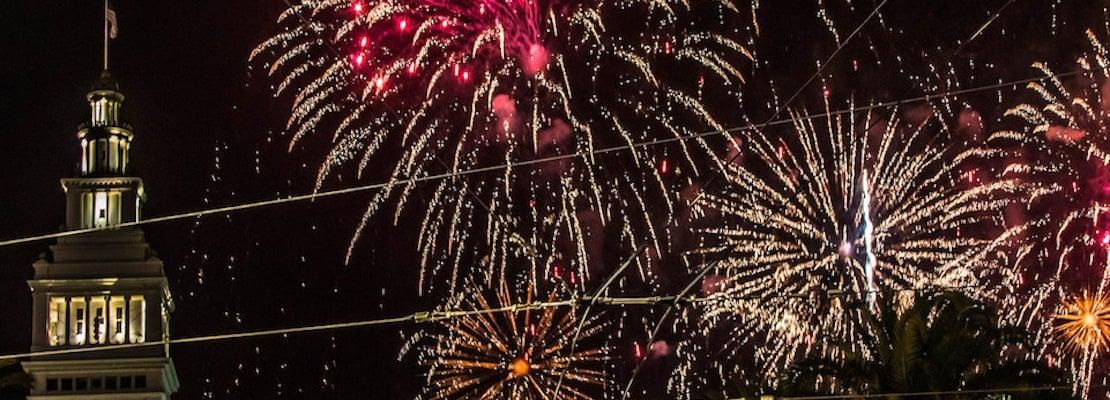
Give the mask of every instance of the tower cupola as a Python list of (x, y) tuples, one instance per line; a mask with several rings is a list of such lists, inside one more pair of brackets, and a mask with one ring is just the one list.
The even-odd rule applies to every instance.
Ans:
[(91, 110), (88, 119), (77, 127), (76, 137), (81, 153), (78, 171), (71, 177), (60, 180), (66, 196), (66, 231), (90, 230), (59, 238), (34, 265), (34, 277), (28, 281), (32, 296), (32, 351), (45, 353), (23, 361), (23, 367), (34, 379), (28, 400), (100, 399), (125, 400), (169, 400), (180, 384), (169, 351), (169, 316), (174, 307), (163, 263), (146, 241), (142, 229), (127, 224), (139, 221), (141, 203), (145, 197), (142, 180), (131, 171), (129, 154), (133, 138), (132, 129), (122, 121), (121, 110), (124, 96), (108, 70), (108, 43), (117, 33), (116, 15), (104, 0), (104, 67), (86, 97)]
[(119, 90), (119, 86), (108, 71), (103, 71), (86, 97), (91, 108), (91, 118), (78, 128), (78, 137), (82, 147), (81, 176), (122, 176), (128, 172), (130, 144), (133, 137), (130, 126), (122, 122), (121, 111), (124, 96)]
[(131, 144), (134, 137), (131, 127), (122, 120), (121, 111), (124, 98), (117, 82), (108, 71), (103, 71), (95, 82), (86, 97), (90, 107), (90, 118), (78, 126), (77, 135), (81, 152), (79, 172), (76, 177), (61, 180), (67, 196), (66, 225), (68, 229), (103, 228), (139, 220), (141, 203), (144, 197), (142, 179), (132, 176), (130, 154)]

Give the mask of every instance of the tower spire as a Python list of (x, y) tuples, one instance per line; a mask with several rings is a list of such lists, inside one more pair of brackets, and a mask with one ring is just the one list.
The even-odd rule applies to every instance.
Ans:
[[(140, 208), (144, 197), (143, 181), (130, 169), (130, 152), (133, 134), (120, 113), (124, 97), (117, 82), (107, 70), (109, 43), (117, 34), (116, 16), (109, 2), (104, 2), (103, 69), (85, 97), (90, 107), (89, 119), (77, 127), (81, 164), (76, 176), (61, 179), (66, 198), (66, 231), (90, 229), (95, 231), (60, 238), (34, 266), (34, 278), (28, 281), (32, 294), (32, 351), (54, 353), (23, 361), (23, 367), (34, 379), (29, 398), (44, 400), (83, 398), (123, 399), (170, 399), (179, 384), (167, 343), (169, 336), (169, 314), (174, 308), (163, 263), (145, 241), (142, 230), (129, 224), (140, 220)], [(160, 346), (115, 349), (110, 346), (126, 346), (163, 341)], [(96, 353), (64, 354), (69, 350), (93, 349)]]
[(115, 11), (110, 8), (109, 0), (104, 0), (104, 26), (103, 49), (103, 70), (106, 71), (109, 69), (109, 51), (110, 39), (116, 38), (118, 34), (118, 21)]
[(108, 0), (104, 0), (104, 30), (103, 63), (103, 70), (107, 71), (109, 67), (109, 38), (110, 32), (109, 21), (108, 17), (109, 7)]

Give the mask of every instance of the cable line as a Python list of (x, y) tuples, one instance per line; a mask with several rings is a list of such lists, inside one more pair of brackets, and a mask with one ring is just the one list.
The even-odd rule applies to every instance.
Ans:
[(103, 231), (167, 222), (291, 203), (312, 201), (321, 198), (359, 193), (399, 185), (406, 185), (478, 174), (525, 166), (531, 166), (557, 161), (625, 151), (630, 151), (694, 139), (749, 130), (756, 130), (779, 125), (858, 112), (889, 108), (906, 104), (940, 99), (948, 97), (1073, 76), (1089, 72), (1102, 71), (1104, 68), (1086, 68), (1062, 73), (1045, 75), (965, 89), (927, 94), (917, 97), (827, 112), (729, 128), (610, 147), (488, 166), (405, 179), (393, 179), (385, 182), (266, 200), (167, 215), (125, 223), (109, 227), (80, 229), (16, 238), (0, 241), (1, 247)]

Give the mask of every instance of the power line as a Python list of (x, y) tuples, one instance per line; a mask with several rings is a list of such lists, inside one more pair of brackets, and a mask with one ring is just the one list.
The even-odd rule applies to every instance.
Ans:
[[(777, 107), (775, 111), (767, 120), (765, 124), (769, 123), (776, 118), (800, 95), (804, 92), (815, 79), (822, 76), (826, 69), (841, 52), (881, 10), (889, 0), (881, 0), (871, 11), (864, 20), (860, 22), (846, 39), (837, 45), (836, 49), (832, 52), (811, 76), (783, 103)], [(680, 296), (684, 295), (694, 288), (699, 280), (704, 278), (705, 274), (728, 256), (722, 256), (704, 267), (700, 273), (693, 277), (680, 293)], [(637, 363), (621, 395), (622, 400), (627, 399), (636, 378), (647, 360), (645, 359)], [(652, 331), (648, 342), (653, 341), (662, 328), (662, 322), (668, 318), (678, 306), (676, 302), (661, 315)], [(721, 176), (716, 174), (698, 192), (691, 204), (697, 204), (706, 192), (706, 188), (711, 187)], [(645, 241), (629, 260), (639, 258), (648, 246)], [(676, 222), (678, 218), (672, 218), (668, 223), (668, 229)], [(738, 153), (729, 158), (728, 163), (732, 162), (742, 153)], [(624, 272), (618, 270), (614, 272), (613, 278)], [(612, 280), (598, 290), (604, 290)], [(560, 373), (560, 385), (562, 381), (562, 373)], [(572, 353), (574, 347), (573, 342), (571, 348)], [(558, 394), (557, 388), (554, 393)]]
[[(856, 399), (887, 398), (893, 397), (897, 398), (954, 395), (997, 394), (1038, 392), (1067, 390), (1071, 389), (1071, 385), (1058, 385), (1054, 386), (1024, 387), (1018, 387), (987, 389), (977, 389), (919, 392), (884, 393), (872, 394), (851, 394), (829, 395), (805, 396), (764, 396), (773, 400), (823, 400)], [(730, 398), (727, 400), (746, 400), (753, 399), (749, 397), (741, 397), (737, 398)]]
[[(877, 4), (864, 20), (859, 24), (845, 42), (840, 44), (813, 76), (794, 93), (787, 102), (780, 106), (767, 122), (776, 117), (819, 75), (824, 71), (827, 66), (851, 39), (855, 37), (870, 20), (879, 13), (880, 9), (888, 2), (884, 0)], [(730, 249), (705, 265), (699, 273), (693, 276), (680, 294), (684, 295), (691, 290), (711, 270), (717, 267), (720, 262), (731, 256), (735, 249)], [(992, 23), (1007, 8), (1015, 1), (1010, 0), (1000, 8), (966, 41), (962, 42), (947, 58), (953, 58), (960, 53)], [(676, 309), (678, 304), (674, 303), (658, 318), (649, 338), (649, 343), (656, 337), (662, 328), (664, 322)], [(647, 360), (646, 358), (637, 363), (621, 395), (622, 400), (627, 399), (636, 378)], [(712, 177), (709, 181), (699, 192), (692, 203), (697, 203), (705, 193), (705, 189), (711, 186), (719, 179), (720, 174)], [(633, 257), (639, 257), (641, 252), (646, 248), (646, 243), (634, 253)], [(868, 131), (878, 123), (877, 120), (863, 131)], [(905, 100), (894, 103), (895, 109), (906, 101)], [(730, 162), (741, 154), (738, 153), (728, 160)], [(677, 219), (673, 219), (668, 223), (669, 227)], [(623, 272), (619, 270), (614, 272), (614, 276)], [(570, 348), (573, 352), (573, 342)]]
[[(780, 293), (772, 296), (738, 295), (713, 295), (701, 297), (685, 296), (598, 297), (587, 300), (577, 297), (550, 301), (519, 303), (494, 308), (464, 310), (458, 309), (436, 310), (415, 312), (404, 316), (328, 324), (274, 329), (173, 339), (165, 338), (159, 341), (40, 351), (0, 355), (0, 360), (32, 358), (57, 355), (97, 352), (169, 345), (186, 344), (302, 333), (309, 333), (405, 323), (431, 323), (468, 316), (504, 313), (515, 313), (552, 308), (574, 307), (582, 303), (615, 306), (652, 306), (665, 303), (691, 305), (710, 302), (728, 301), (761, 300), (771, 297), (811, 297), (812, 292), (807, 293)], [(876, 290), (871, 293), (913, 292), (964, 289), (968, 286), (950, 286)], [(848, 292), (837, 290), (818, 291), (830, 297), (840, 296)]]
[(130, 227), (134, 227), (251, 209), (299, 202), (312, 201), (316, 199), (382, 189), (390, 186), (405, 185), (478, 174), (519, 167), (533, 166), (550, 162), (625, 151), (631, 151), (688, 140), (748, 130), (755, 130), (785, 124), (858, 112), (888, 108), (910, 103), (921, 102), (1042, 81), (1073, 76), (1088, 72), (1101, 71), (1103, 68), (1087, 68), (1056, 74), (1050, 74), (972, 88), (928, 94), (918, 97), (851, 108), (772, 121), (761, 124), (754, 124), (648, 141), (521, 161), (458, 171), (423, 176), (333, 190), (266, 200), (168, 215), (124, 223), (110, 227), (79, 229), (11, 239), (0, 241), (1, 247)]

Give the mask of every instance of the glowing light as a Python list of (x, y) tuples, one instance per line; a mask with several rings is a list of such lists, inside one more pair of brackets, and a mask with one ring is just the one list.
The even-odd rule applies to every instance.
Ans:
[[(930, 138), (945, 125), (936, 120), (910, 125), (868, 112), (813, 116), (792, 111), (791, 117), (801, 122), (784, 131), (769, 130), (745, 140), (745, 163), (729, 165), (726, 186), (705, 193), (695, 207), (695, 215), (706, 215), (706, 226), (698, 230), (700, 247), (689, 254), (709, 260), (725, 259), (715, 266), (724, 271), (716, 301), (706, 303), (703, 330), (726, 330), (739, 346), (762, 337), (754, 354), (765, 376), (775, 376), (789, 361), (814, 353), (833, 357), (840, 348), (835, 343), (863, 343), (866, 332), (853, 328), (858, 310), (845, 303), (855, 300), (874, 300), (883, 289), (930, 287), (962, 287), (1011, 278), (1012, 271), (993, 255), (1010, 247), (1023, 226), (1009, 227), (1001, 216), (1008, 205), (1021, 203), (1027, 187), (1015, 179), (1000, 177), (976, 188), (959, 185), (963, 168), (1001, 154), (1001, 150), (938, 144)], [(837, 297), (789, 296), (834, 288), (841, 289), (848, 300)], [(993, 300), (994, 292), (986, 288), (971, 294)], [(961, 227), (975, 235), (963, 238), (954, 235)]]
[(528, 375), (531, 369), (531, 366), (529, 362), (521, 358), (517, 358), (512, 361), (509, 367), (511, 379), (522, 377)]
[[(1107, 250), (1110, 246), (1110, 235), (1101, 219), (1108, 208), (1098, 200), (1103, 196), (1099, 186), (1077, 178), (1087, 175), (1098, 177), (1105, 174), (1101, 169), (1110, 159), (1108, 135), (1091, 133), (1108, 131), (1106, 113), (1110, 109), (1105, 90), (1110, 87), (1110, 72), (1103, 67), (1110, 53), (1093, 31), (1087, 31), (1089, 50), (1075, 59), (1075, 67), (1088, 71), (1071, 81), (1057, 78), (1025, 84), (1027, 91), (1020, 95), (1029, 101), (1012, 107), (1003, 114), (1021, 123), (1018, 129), (993, 132), (987, 142), (997, 147), (1018, 146), (1024, 150), (1052, 155), (1036, 165), (1013, 169), (1024, 173), (1021, 177), (1042, 187), (1042, 195), (1053, 207), (1029, 224), (1039, 228), (1028, 232), (1015, 264), (1024, 271), (1021, 288), (1003, 303), (1001, 314), (1007, 324), (1023, 328), (1042, 340), (1037, 340), (1038, 348), (1028, 357), (1061, 360), (1060, 365), (1075, 374), (1075, 392), (1085, 399), (1089, 394), (1098, 353), (1090, 348), (1077, 356), (1067, 353), (1076, 346), (1091, 345), (1097, 337), (1086, 322), (1100, 322), (1106, 302), (1101, 290), (1110, 286)], [(1087, 284), (1089, 277), (1095, 277), (1099, 295), (1072, 297), (1069, 288), (1080, 282)], [(1037, 73), (1052, 77), (1058, 74), (1045, 62), (1037, 62), (1032, 65)], [(1065, 309), (1065, 324), (1058, 327), (1047, 323), (1060, 309)], [(1030, 209), (1040, 208), (1038, 203), (1032, 203)]]
[(852, 243), (844, 239), (840, 244), (838, 248), (838, 252), (842, 257), (849, 258), (854, 255), (854, 251)]
[(877, 261), (874, 251), (874, 225), (871, 218), (871, 184), (869, 179), (867, 170), (865, 168), (860, 179), (861, 205), (858, 213), (862, 216), (862, 238), (864, 245), (864, 252), (866, 256), (864, 267), (866, 283), (867, 297), (869, 302), (874, 306), (874, 301), (876, 297), (876, 287), (874, 282), (875, 276), (875, 268)]
[[(546, 308), (538, 311), (476, 313), (442, 321), (437, 329), (429, 330), (426, 339), (414, 338), (428, 343), (413, 342), (419, 363), (429, 369), (428, 381), (423, 398), (433, 400), (487, 398), (541, 399), (550, 397), (556, 384), (559, 371), (566, 371), (559, 399), (597, 398), (610, 379), (606, 371), (608, 358), (604, 344), (609, 323), (595, 315), (587, 319), (574, 352), (568, 352), (568, 345), (577, 322), (575, 308)], [(534, 289), (530, 285), (520, 297), (510, 295), (507, 286), (502, 282), (491, 302), (477, 285), (467, 285), (472, 288), (451, 307), (459, 309), (489, 310), (520, 302), (532, 302)], [(545, 298), (549, 301), (556, 299), (559, 293), (553, 291)]]
[(528, 55), (525, 62), (524, 69), (525, 73), (529, 75), (535, 75), (545, 70), (547, 67), (549, 60), (549, 56), (547, 50), (542, 45), (536, 44), (529, 45)]
[[(512, 163), (545, 155), (626, 145), (633, 142), (669, 139), (684, 132), (725, 129), (720, 114), (738, 122), (739, 91), (754, 58), (747, 46), (755, 30), (735, 28), (754, 23), (754, 9), (708, 0), (696, 0), (676, 8), (651, 0), (583, 2), (562, 0), (489, 2), (483, 0), (415, 1), (367, 3), (360, 16), (351, 15), (348, 2), (298, 2), (278, 20), (283, 30), (253, 50), (252, 61), (264, 58), (275, 82), (274, 94), (290, 101), (288, 149), (321, 150), (304, 144), (308, 136), (326, 133), (332, 146), (323, 149), (314, 189), (321, 189), (349, 166), (359, 178), (370, 168), (385, 168), (390, 177), (422, 176), (442, 170), (445, 159), (452, 171), (478, 167), (494, 160)], [(664, 155), (662, 146), (571, 161), (547, 163), (474, 177), (463, 184), (393, 186), (373, 195), (352, 233), (346, 257), (351, 257), (364, 231), (375, 217), (419, 220), (419, 291), (456, 291), (466, 268), (499, 270), (511, 254), (527, 253), (542, 261), (521, 264), (530, 280), (541, 276), (558, 259), (570, 284), (583, 286), (596, 276), (589, 270), (600, 228), (621, 224), (621, 233), (611, 250), (630, 250), (645, 239), (661, 254), (668, 252), (662, 227), (678, 209), (678, 193), (661, 179), (658, 162)], [(715, 136), (679, 142), (668, 158), (667, 173), (690, 179), (701, 178), (723, 163)], [(338, 65), (331, 47), (343, 42), (365, 57), (359, 66), (346, 58)], [(700, 76), (728, 101), (703, 102), (695, 81)], [(646, 257), (634, 262), (643, 280), (655, 280)], [(662, 54), (661, 39), (643, 33), (666, 32), (670, 54)], [(485, 261), (479, 248), (503, 248)], [(405, 207), (416, 199), (428, 199), (422, 207)], [(491, 211), (475, 206), (475, 199), (484, 199)], [(685, 74), (664, 73), (677, 67)]]
[(1058, 323), (1055, 329), (1065, 341), (1067, 347), (1078, 353), (1094, 351), (1103, 352), (1110, 348), (1110, 298), (1104, 295), (1100, 296), (1091, 296), (1085, 293), (1083, 295), (1073, 297), (1070, 303), (1065, 305), (1065, 310), (1056, 316)]

